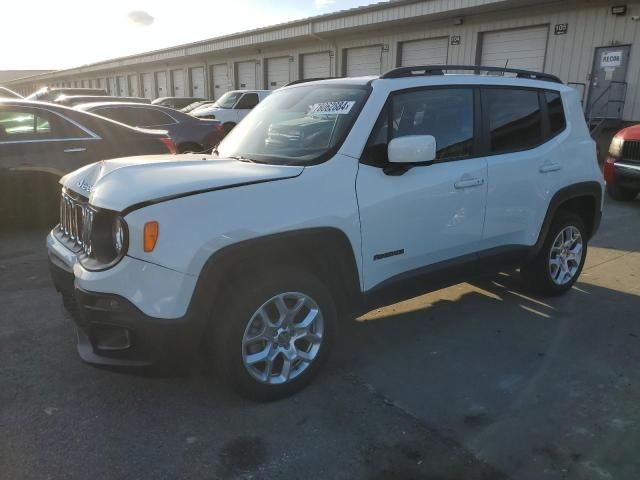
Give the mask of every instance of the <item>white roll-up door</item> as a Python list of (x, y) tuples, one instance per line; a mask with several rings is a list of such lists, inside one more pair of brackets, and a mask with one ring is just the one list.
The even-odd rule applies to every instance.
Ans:
[(138, 82), (138, 76), (134, 74), (128, 76), (128, 83), (129, 95), (133, 97), (138, 97), (139, 95)]
[(329, 52), (323, 52), (319, 53), (305, 54), (302, 57), (302, 79), (321, 78), (326, 78), (331, 77), (331, 57)]
[(185, 89), (184, 74), (184, 70), (181, 69), (171, 70), (172, 85), (173, 91), (173, 96), (178, 97), (182, 97), (186, 96)]
[(267, 89), (272, 90), (283, 87), (290, 82), (290, 63), (289, 57), (281, 57), (277, 58), (271, 58), (266, 60), (267, 76)]
[(117, 96), (118, 88), (117, 90), (116, 79), (115, 77), (109, 77), (108, 80), (108, 93), (112, 96)]
[(486, 66), (492, 66), (524, 69), (538, 71), (543, 71), (544, 67), (548, 35), (548, 26), (525, 28), (492, 32), (486, 32), (482, 34), (482, 46), (481, 65)]
[(141, 75), (142, 81), (142, 93), (145, 98), (153, 99), (155, 95), (154, 96), (152, 77), (151, 73), (145, 73)]
[(167, 80), (166, 71), (155, 72), (155, 76), (157, 91), (157, 97), (163, 97), (168, 96)]
[(448, 63), (447, 61), (449, 38), (437, 38), (435, 39), (429, 39), (405, 42), (401, 44), (401, 66), (426, 65), (444, 65)]
[(256, 65), (255, 61), (250, 61), (246, 62), (239, 62), (236, 64), (237, 72), (238, 89), (247, 89), (252, 90), (256, 88)]
[(227, 64), (221, 64), (217, 65), (213, 65), (211, 68), (211, 80), (212, 84), (211, 91), (213, 100), (216, 100), (226, 92), (230, 89), (229, 79), (228, 74), (228, 68)]
[(371, 47), (363, 47), (347, 49), (346, 52), (346, 77), (352, 77), (374, 75), (380, 75), (382, 68), (382, 46), (373, 46)]
[(122, 76), (118, 76), (117, 79), (117, 88), (118, 86), (117, 95), (120, 96), (127, 96), (127, 91), (126, 84), (127, 80), (126, 77)]
[(204, 67), (192, 67), (190, 70), (191, 92), (191, 96), (201, 98), (207, 98), (205, 87), (205, 80)]

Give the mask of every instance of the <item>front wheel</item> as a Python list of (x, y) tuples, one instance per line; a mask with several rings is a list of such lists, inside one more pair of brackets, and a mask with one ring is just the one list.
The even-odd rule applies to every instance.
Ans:
[(237, 279), (222, 311), (222, 315), (216, 319), (217, 327), (212, 334), (216, 337), (213, 342), (217, 346), (215, 355), (220, 359), (223, 374), (230, 385), (243, 395), (256, 400), (275, 400), (289, 395), (303, 388), (317, 375), (328, 356), (332, 345), (337, 323), (336, 308), (330, 293), (321, 281), (311, 273), (293, 268), (283, 268), (275, 272), (261, 273)]
[(587, 256), (587, 232), (583, 220), (577, 215), (567, 212), (560, 212), (552, 224), (542, 247), (536, 256), (526, 265), (521, 268), (521, 274), (530, 286), (537, 292), (545, 295), (554, 296), (560, 295), (571, 289), (581, 274)]

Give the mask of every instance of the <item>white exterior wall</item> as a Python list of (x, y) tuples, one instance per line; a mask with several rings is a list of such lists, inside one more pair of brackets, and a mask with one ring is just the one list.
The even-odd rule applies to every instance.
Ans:
[[(564, 82), (578, 82), (588, 84), (596, 47), (631, 44), (631, 55), (627, 76), (628, 90), (623, 119), (640, 121), (640, 22), (632, 20), (632, 16), (640, 16), (640, 2), (636, 0), (624, 2), (628, 7), (627, 16), (615, 16), (610, 13), (611, 2), (595, 0), (589, 2), (569, 0), (515, 7), (521, 3), (510, 0), (425, 0), (416, 2), (399, 1), (260, 30), (166, 50), (121, 59), (62, 72), (40, 75), (38, 82), (23, 84), (13, 82), (17, 89), (30, 90), (45, 84), (72, 82), (80, 78), (95, 79), (135, 73), (139, 74), (165, 71), (168, 79), (170, 70), (203, 66), (205, 70), (206, 93), (211, 96), (214, 89), (211, 76), (212, 66), (226, 64), (228, 68), (229, 88), (237, 88), (235, 68), (239, 62), (256, 61), (255, 88), (266, 88), (265, 60), (269, 58), (291, 56), (291, 81), (301, 78), (303, 54), (326, 52), (331, 54), (331, 76), (340, 76), (345, 74), (347, 49), (382, 44), (381, 71), (399, 66), (399, 53), (402, 42), (421, 39), (460, 36), (460, 44), (448, 46), (447, 63), (474, 65), (480, 60), (482, 33), (523, 27), (546, 26), (549, 30), (543, 71), (559, 76)], [(554, 36), (554, 25), (568, 23), (568, 34)], [(462, 25), (453, 25), (452, 18), (463, 18)]]

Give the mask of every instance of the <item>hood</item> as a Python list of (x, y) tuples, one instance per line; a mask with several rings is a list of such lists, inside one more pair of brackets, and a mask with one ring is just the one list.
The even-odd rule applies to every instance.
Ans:
[(64, 187), (89, 198), (91, 204), (97, 207), (117, 211), (121, 211), (138, 204), (174, 198), (182, 196), (236, 186), (240, 186), (295, 177), (301, 174), (304, 168), (299, 166), (284, 166), (257, 164), (194, 154), (192, 155), (166, 155), (135, 157), (108, 160), (89, 165), (64, 176), (60, 182)]

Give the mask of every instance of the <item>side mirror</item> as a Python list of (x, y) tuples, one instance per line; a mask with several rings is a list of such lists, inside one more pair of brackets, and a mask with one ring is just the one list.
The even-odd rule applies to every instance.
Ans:
[(434, 161), (436, 157), (436, 153), (437, 149), (436, 140), (432, 135), (412, 135), (393, 139), (388, 145), (388, 162), (396, 164), (413, 164), (426, 163)]

